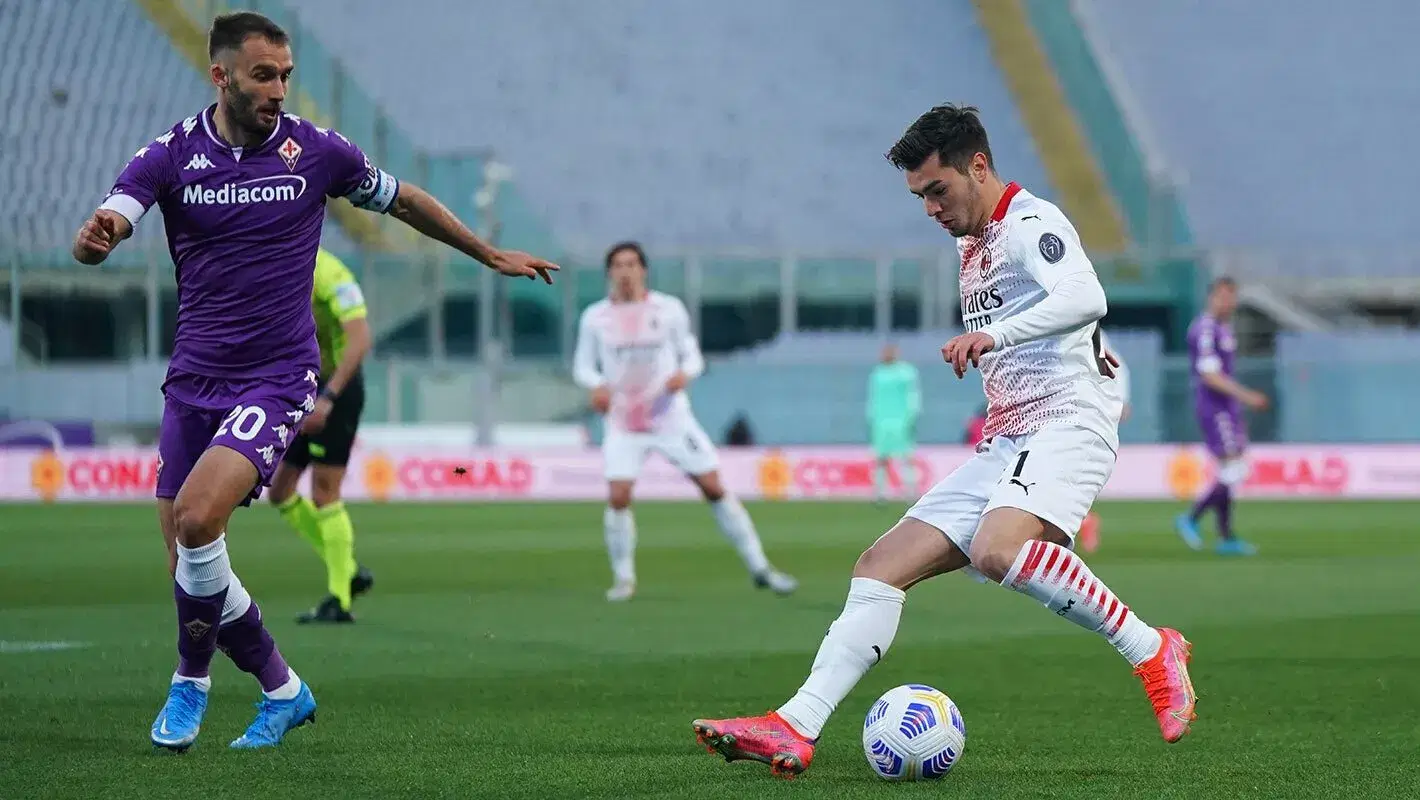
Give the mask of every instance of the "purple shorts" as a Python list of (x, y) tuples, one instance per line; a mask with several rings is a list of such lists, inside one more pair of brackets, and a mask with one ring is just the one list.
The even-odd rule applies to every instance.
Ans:
[(1200, 411), (1198, 420), (1207, 449), (1218, 461), (1226, 461), (1241, 457), (1247, 446), (1247, 433), (1244, 421), (1241, 415), (1228, 410), (1209, 410), (1207, 414)]
[(286, 375), (252, 379), (214, 378), (171, 372), (162, 387), (165, 399), (159, 439), (159, 468), (156, 487), (157, 498), (174, 499), (202, 454), (211, 446), (221, 445), (241, 453), (257, 468), (258, 480), (243, 506), (260, 497), (262, 489), (268, 485), (290, 442), (296, 437), (302, 418), (314, 408), (318, 380), (315, 371), (302, 369)]

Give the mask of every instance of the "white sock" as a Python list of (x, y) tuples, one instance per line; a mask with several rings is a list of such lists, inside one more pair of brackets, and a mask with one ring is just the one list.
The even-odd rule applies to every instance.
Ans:
[(619, 510), (608, 507), (604, 513), (604, 535), (614, 580), (618, 584), (635, 583), (635, 572), (634, 557), (636, 541), (636, 531), (634, 518), (630, 509)]
[(211, 543), (194, 548), (187, 548), (180, 544), (176, 545), (177, 559), (174, 579), (186, 593), (194, 597), (212, 597), (228, 588), (232, 574), (223, 534)]
[(1101, 633), (1132, 664), (1137, 666), (1155, 655), (1162, 643), (1160, 634), (1141, 620), (1098, 579), (1077, 555), (1068, 549), (1049, 542), (1031, 541), (1024, 545), (1001, 584), (1034, 598), (1059, 615), (1089, 630)]
[(228, 585), (221, 620), (222, 625), (230, 624), (243, 616), (252, 604), (252, 598), (234, 572), (229, 572)]
[(901, 468), (901, 478), (903, 487), (907, 490), (907, 494), (914, 495), (917, 493), (917, 474), (913, 459), (910, 455), (900, 460)]
[(794, 697), (778, 709), (778, 714), (807, 739), (816, 739), (835, 708), (862, 677), (888, 650), (896, 634), (905, 597), (904, 592), (889, 585), (869, 578), (853, 578), (843, 612), (832, 624), (821, 645), (812, 666), (810, 675)]
[(877, 463), (874, 468), (874, 483), (875, 499), (881, 501), (885, 499), (887, 495), (888, 479), (888, 462), (885, 460)]
[(174, 673), (171, 682), (174, 684), (181, 682), (192, 683), (204, 692), (209, 692), (211, 687), (212, 682), (210, 676), (205, 676), (200, 678), (194, 677), (184, 676)]
[(287, 681), (283, 685), (272, 691), (263, 693), (268, 699), (277, 700), (290, 700), (295, 698), (299, 694), (302, 684), (301, 680), (294, 671), (288, 668), (289, 676)]
[(711, 503), (711, 509), (718, 526), (725, 537), (729, 539), (752, 575), (762, 575), (770, 571), (770, 566), (751, 518), (736, 497), (727, 494), (717, 502)]

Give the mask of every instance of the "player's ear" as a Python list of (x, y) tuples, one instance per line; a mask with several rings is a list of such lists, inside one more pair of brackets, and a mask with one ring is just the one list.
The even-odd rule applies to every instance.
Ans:
[(220, 64), (214, 63), (209, 66), (209, 74), (211, 82), (218, 88), (226, 88), (228, 80), (226, 69)]

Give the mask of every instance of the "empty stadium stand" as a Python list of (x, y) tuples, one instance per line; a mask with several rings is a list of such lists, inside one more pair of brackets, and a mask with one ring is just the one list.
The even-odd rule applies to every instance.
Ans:
[(942, 234), (919, 219), (912, 199), (881, 155), (916, 115), (942, 99), (968, 100), (982, 106), (1002, 171), (1049, 196), (1042, 168), (994, 65), (969, 0), (888, 0), (884, 2), (766, 3), (753, 0), (594, 3), (439, 0), (400, 4), (374, 0), (304, 0), (289, 7), (421, 147), (436, 152), (487, 145), (515, 169), (515, 183), (571, 251), (596, 251), (613, 239), (635, 236), (655, 245), (874, 250), (941, 247)]
[[(1420, 179), (1420, 160), (1396, 155), (1411, 150), (1411, 133), (1420, 121), (1414, 76), (1420, 73), (1420, 52), (1412, 44), (1420, 13), (1410, 0), (1371, 0), (1342, 7), (1329, 0), (1146, 2), (1134, 0), (1076, 0), (1095, 43), (1109, 51), (1158, 148), (1182, 179), (1182, 195), (1199, 242), (1207, 246), (1275, 248), (1300, 252), (1324, 246), (1372, 252), (1378, 257), (1352, 259), (1336, 267), (1360, 271), (1386, 270), (1386, 249), (1410, 246), (1415, 230), (1409, 214), (1394, 211), (1414, 205), (1410, 197)], [(1404, 265), (1413, 273), (1417, 264), (1409, 258)]]
[[(177, 122), (213, 101), (207, 79), (184, 61), (135, 3), (106, 0), (28, 0), (0, 3), (0, 106), (7, 110), (0, 117), (0, 184), (11, 201), (0, 205), (0, 253), (6, 258), (22, 258), (27, 266), (75, 266), (67, 254), (75, 229), (101, 200), (132, 153)], [(141, 245), (161, 247), (163, 232), (160, 216), (154, 213), (138, 229), (136, 243), (118, 250), (111, 266), (143, 266), (147, 261)], [(347, 253), (351, 248), (339, 231), (327, 225), (327, 245)]]

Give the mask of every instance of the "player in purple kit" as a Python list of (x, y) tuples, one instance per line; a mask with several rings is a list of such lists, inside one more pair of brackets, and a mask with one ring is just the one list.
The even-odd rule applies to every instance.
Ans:
[(217, 103), (182, 121), (135, 154), (102, 204), (76, 235), (74, 257), (83, 264), (100, 264), (154, 204), (161, 210), (176, 271), (179, 299), (176, 341), (165, 382), (157, 494), (160, 523), (168, 549), (178, 618), (178, 662), (166, 702), (150, 729), (154, 745), (181, 752), (195, 742), (207, 704), (209, 664), (218, 648), (259, 681), (264, 695), (256, 719), (232, 747), (251, 748), (277, 745), (287, 731), (314, 719), (316, 705), (309, 688), (290, 670), (263, 623), (260, 611), (231, 569), (224, 533), (232, 511), (261, 494), (306, 414), (314, 410), (320, 364), (310, 298), (327, 198), (346, 198), (360, 209), (389, 214), (506, 275), (550, 280), (554, 265), (523, 253), (497, 250), (478, 238), (432, 196), (374, 167), (359, 148), (337, 133), (281, 112), (294, 65), (287, 35), (274, 22), (253, 12), (217, 16), (209, 34), (210, 77), (217, 90)]
[(1242, 407), (1259, 410), (1267, 407), (1268, 399), (1263, 393), (1243, 387), (1234, 377), (1236, 341), (1232, 331), (1231, 320), (1237, 305), (1237, 284), (1232, 278), (1220, 277), (1211, 284), (1205, 312), (1192, 323), (1187, 336), (1192, 374), (1195, 386), (1195, 411), (1207, 447), (1216, 460), (1215, 483), (1196, 501), (1191, 511), (1176, 518), (1177, 533), (1192, 550), (1202, 549), (1202, 539), (1198, 530), (1198, 521), (1211, 508), (1215, 513), (1219, 541), (1215, 550), (1221, 555), (1252, 555), (1257, 551), (1252, 545), (1236, 537), (1232, 530), (1232, 491), (1247, 478), (1248, 466), (1244, 456), (1247, 439)]

